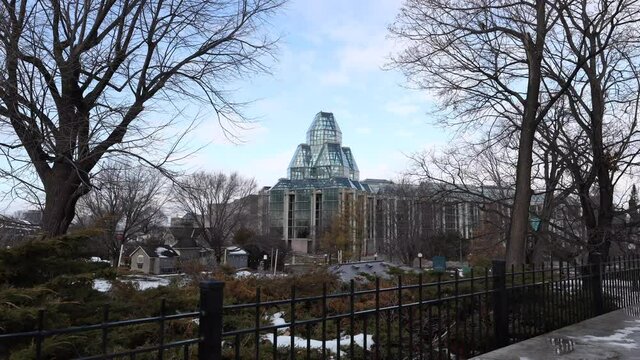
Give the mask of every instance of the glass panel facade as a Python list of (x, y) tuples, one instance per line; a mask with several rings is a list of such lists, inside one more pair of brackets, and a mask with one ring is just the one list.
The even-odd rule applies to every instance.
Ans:
[(283, 236), (283, 222), (284, 200), (284, 190), (271, 190), (269, 194), (269, 205), (270, 227), (272, 233), (278, 235)]
[(342, 150), (349, 169), (349, 178), (353, 180), (358, 180), (359, 178), (359, 170), (356, 164), (352, 154), (351, 149), (347, 147), (343, 147)]
[(329, 226), (337, 214), (338, 214), (340, 193), (339, 189), (335, 188), (329, 188), (323, 190), (322, 204), (322, 221), (325, 226)]
[(347, 178), (353, 181), (359, 181), (359, 171), (350, 148), (346, 147), (342, 147), (342, 134), (338, 125), (332, 113), (320, 112), (315, 117), (307, 133), (307, 143), (299, 145), (289, 165), (288, 172), (288, 176), (291, 180), (314, 179)]
[(320, 146), (325, 143), (342, 143), (342, 133), (332, 113), (324, 112), (319, 112), (314, 118), (312, 124), (307, 132), (307, 143), (312, 146)]
[(445, 231), (458, 231), (458, 217), (457, 204), (453, 203), (447, 203), (444, 207), (444, 227)]
[(294, 180), (298, 180), (312, 177), (311, 156), (311, 152), (310, 147), (306, 144), (302, 144), (298, 146), (298, 147), (290, 163), (289, 168), (288, 175), (290, 179)]
[(294, 210), (295, 214), (294, 229), (294, 238), (308, 238), (310, 234), (310, 227), (311, 205), (311, 194), (310, 190), (297, 190), (295, 193), (295, 199)]

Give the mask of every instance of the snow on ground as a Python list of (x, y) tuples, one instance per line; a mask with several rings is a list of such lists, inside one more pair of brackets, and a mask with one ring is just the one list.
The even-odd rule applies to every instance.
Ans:
[(252, 276), (256, 275), (255, 274), (249, 271), (244, 270), (242, 271), (238, 271), (235, 273), (235, 277), (238, 278), (244, 278)]
[(623, 280), (618, 279), (614, 280), (603, 280), (602, 282), (605, 287), (605, 290), (608, 290), (608, 288), (630, 287), (632, 287), (632, 288), (637, 286), (637, 283), (633, 281)]
[(140, 290), (144, 290), (156, 288), (162, 286), (166, 286), (170, 284), (171, 280), (167, 278), (157, 277), (146, 276), (142, 277), (131, 277), (131, 279), (121, 279), (120, 281), (133, 284), (133, 285)]
[(598, 342), (605, 343), (609, 345), (617, 346), (622, 347), (628, 349), (634, 349), (638, 348), (638, 344), (631, 338), (628, 336), (634, 333), (640, 331), (640, 319), (635, 321), (627, 321), (635, 326), (630, 326), (622, 329), (616, 330), (612, 335), (608, 336), (593, 336), (589, 335), (581, 337), (580, 339), (589, 342)]
[(100, 292), (108, 292), (111, 288), (111, 283), (109, 280), (101, 279), (96, 279), (93, 281), (92, 288)]
[[(276, 312), (278, 313), (274, 313), (271, 317), (271, 321), (272, 325), (277, 326), (281, 326), (285, 324), (286, 324), (286, 322), (284, 318), (284, 312)], [(282, 331), (288, 330), (288, 327), (284, 327), (278, 330)]]
[[(117, 280), (123, 282), (133, 284), (136, 288), (140, 290), (144, 290), (156, 288), (162, 286), (168, 286), (171, 282), (171, 277), (159, 276), (139, 276), (123, 276)], [(94, 279), (92, 287), (96, 290), (102, 292), (107, 292), (111, 289), (112, 285), (111, 280), (101, 279)]]
[[(284, 317), (284, 312), (276, 312), (270, 318), (271, 324), (275, 326), (283, 326), (278, 329), (278, 333), (285, 335), (278, 335), (275, 339), (278, 347), (290, 347), (292, 337), (288, 334), (289, 328), (282, 325), (286, 324)], [(294, 336), (293, 335), (294, 347), (307, 348), (308, 344), (310, 349), (322, 350), (322, 341), (311, 339), (308, 340), (302, 337)], [(338, 343), (342, 346), (350, 345), (351, 335), (345, 335), (338, 339), (334, 339), (325, 341), (325, 346), (328, 351), (337, 354), (338, 348)], [(364, 348), (364, 342), (365, 338), (364, 334), (354, 334), (354, 344)], [(367, 335), (366, 338), (367, 346), (369, 349), (374, 346), (373, 335)], [(271, 333), (262, 336), (262, 339), (274, 343), (274, 335)], [(344, 351), (341, 351), (341, 355), (346, 355)]]
[[(301, 348), (307, 348), (307, 344), (309, 345), (309, 349), (322, 350), (322, 341), (313, 339), (308, 340), (304, 338), (293, 335), (294, 347)], [(292, 337), (289, 335), (278, 335), (276, 338), (277, 346), (280, 348), (286, 348), (290, 347)], [(337, 354), (338, 348), (338, 339), (334, 339), (325, 341), (325, 347), (329, 352)], [(364, 348), (364, 333), (354, 335), (354, 344)], [(349, 346), (351, 339), (351, 335), (345, 335), (340, 338), (340, 346)], [(373, 347), (374, 343), (373, 339), (373, 335), (367, 335), (367, 346), (369, 349)], [(266, 334), (262, 336), (263, 339), (273, 343), (274, 339), (274, 334)], [(341, 351), (341, 355), (346, 355), (344, 351)]]
[(90, 262), (102, 262), (111, 264), (109, 263), (112, 263), (108, 260), (104, 260), (99, 257), (95, 257), (95, 256), (89, 259)]

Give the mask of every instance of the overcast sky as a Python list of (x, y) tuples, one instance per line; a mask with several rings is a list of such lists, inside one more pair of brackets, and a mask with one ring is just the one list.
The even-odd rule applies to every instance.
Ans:
[(198, 129), (193, 143), (213, 142), (188, 161), (189, 169), (237, 171), (246, 176), (255, 177), (260, 187), (275, 184), (278, 178), (286, 176), (286, 169), (297, 145), (305, 141), (306, 131), (317, 111), (333, 112), (343, 134), (343, 146), (350, 146), (361, 173), (361, 178), (393, 178), (407, 166), (406, 154), (445, 143), (450, 139), (442, 129), (432, 124), (429, 114), (432, 104), (426, 93), (405, 88), (404, 76), (397, 71), (386, 71), (381, 69), (394, 49), (394, 41), (387, 38), (387, 27), (395, 17), (402, 2), (393, 0), (291, 0), (283, 12), (273, 19), (272, 26), (274, 31), (282, 35), (276, 62), (272, 67), (272, 74), (258, 77), (235, 85), (234, 99), (239, 101), (256, 100), (244, 109), (251, 116), (259, 120), (252, 129), (238, 133), (244, 142), (234, 144), (226, 140), (214, 119), (207, 119)]

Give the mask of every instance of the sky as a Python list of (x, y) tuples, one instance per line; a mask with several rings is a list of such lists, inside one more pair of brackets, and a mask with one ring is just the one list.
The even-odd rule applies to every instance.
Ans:
[(189, 170), (236, 171), (247, 177), (254, 177), (260, 187), (274, 185), (279, 178), (285, 177), (288, 165), (298, 144), (305, 142), (306, 132), (315, 114), (320, 111), (333, 112), (343, 134), (343, 146), (351, 147), (362, 178), (378, 178), (395, 179), (408, 165), (407, 155), (426, 148), (433, 148), (447, 143), (451, 139), (447, 131), (433, 124), (430, 112), (434, 104), (427, 93), (408, 88), (404, 76), (397, 70), (383, 70), (391, 54), (399, 49), (393, 40), (388, 38), (387, 26), (392, 23), (401, 5), (401, 0), (291, 0), (271, 22), (271, 30), (281, 36), (275, 62), (271, 63), (271, 74), (260, 75), (233, 85), (233, 100), (252, 102), (244, 107), (245, 114), (256, 120), (249, 129), (234, 132), (242, 140), (228, 141), (215, 119), (204, 119), (189, 141), (196, 146), (209, 144), (187, 160), (185, 165)]

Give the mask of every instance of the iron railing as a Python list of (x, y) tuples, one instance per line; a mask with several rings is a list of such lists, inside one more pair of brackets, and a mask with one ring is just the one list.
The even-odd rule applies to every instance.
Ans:
[[(45, 312), (40, 311), (34, 331), (0, 335), (0, 346), (30, 338), (34, 345), (33, 359), (49, 358), (43, 348), (46, 339), (60, 335), (94, 331), (101, 331), (101, 353), (95, 354), (77, 353), (77, 359), (133, 359), (137, 358), (182, 359), (450, 359), (465, 359), (520, 341), (617, 309), (640, 303), (640, 258), (628, 257), (590, 264), (559, 262), (538, 266), (506, 268), (504, 261), (494, 261), (490, 269), (472, 270), (463, 276), (456, 272), (399, 277), (391, 280), (374, 279), (366, 284), (351, 282), (340, 291), (329, 293), (326, 285), (318, 288), (317, 295), (300, 297), (300, 289), (292, 286), (288, 300), (262, 300), (263, 289), (256, 288), (254, 303), (224, 305), (224, 282), (206, 281), (200, 284), (200, 311), (167, 315), (163, 307), (160, 316), (122, 321), (110, 321), (108, 307), (104, 309), (103, 323), (62, 329), (43, 329)], [(140, 324), (154, 324), (158, 326), (154, 344), (129, 350), (117, 349), (109, 343), (110, 329)], [(173, 321), (187, 320), (199, 324), (199, 338), (166, 339), (165, 327)]]

